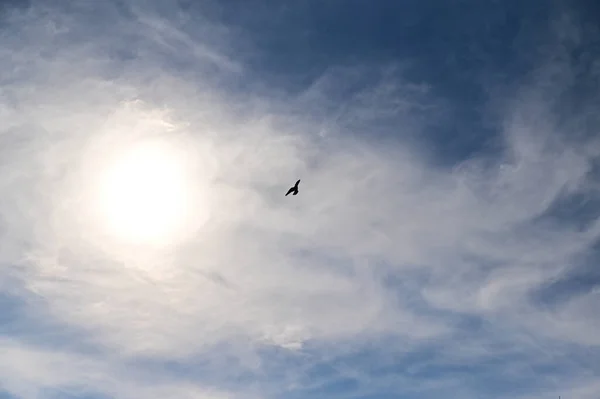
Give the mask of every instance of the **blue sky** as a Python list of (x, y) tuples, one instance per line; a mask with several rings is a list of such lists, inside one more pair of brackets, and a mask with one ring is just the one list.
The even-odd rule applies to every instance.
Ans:
[[(377, 1), (150, 0), (69, 2), (33, 0), (0, 2), (0, 333), (0, 398), (360, 399), (517, 398), (597, 399), (600, 395), (600, 281), (598, 243), (600, 237), (599, 130), (600, 80), (600, 7), (593, 1)], [(302, 179), (299, 196), (282, 196), (298, 178)]]

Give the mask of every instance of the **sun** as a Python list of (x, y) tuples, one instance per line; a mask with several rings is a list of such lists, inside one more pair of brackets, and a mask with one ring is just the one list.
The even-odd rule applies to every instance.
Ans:
[(185, 168), (185, 163), (176, 150), (167, 144), (159, 141), (134, 144), (113, 157), (101, 174), (98, 185), (97, 198), (98, 210), (104, 225), (112, 234), (123, 240), (136, 243), (156, 243), (167, 240), (181, 228), (190, 209), (190, 183)]

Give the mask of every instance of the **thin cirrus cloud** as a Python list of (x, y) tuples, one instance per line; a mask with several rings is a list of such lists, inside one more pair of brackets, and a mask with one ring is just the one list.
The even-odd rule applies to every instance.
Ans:
[[(409, 79), (410, 59), (393, 64), (331, 65), (298, 94), (284, 95), (282, 90), (262, 84), (245, 59), (257, 48), (240, 31), (195, 8), (157, 2), (88, 2), (69, 6), (38, 2), (2, 8), (1, 95), (2, 134), (0, 183), (2, 232), (0, 396), (17, 397), (212, 398), (325, 397), (488, 398), (597, 397), (598, 328), (595, 247), (600, 230), (593, 206), (585, 216), (564, 211), (597, 201), (596, 163), (600, 147), (591, 131), (596, 93), (588, 94), (575, 110), (563, 106), (569, 89), (582, 73), (568, 56), (570, 48), (586, 41), (573, 18), (556, 18), (553, 47), (523, 83), (502, 92), (502, 98), (490, 98), (490, 115), (502, 115), (497, 125), (500, 148), (495, 154), (473, 154), (449, 166), (436, 161), (434, 152), (416, 138), (452, 112), (451, 100), (437, 94), (435, 85)], [(195, 171), (204, 206), (201, 217), (190, 222), (197, 232), (174, 250), (160, 253), (109, 243), (91, 227), (83, 206), (92, 186), (88, 177), (106, 148), (149, 135), (184, 141), (196, 159)], [(282, 194), (298, 178), (302, 179), (299, 195), (290, 200)], [(586, 77), (598, 80), (592, 66)]]

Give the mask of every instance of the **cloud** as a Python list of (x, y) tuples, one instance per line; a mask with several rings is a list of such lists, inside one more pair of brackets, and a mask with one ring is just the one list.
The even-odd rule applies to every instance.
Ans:
[[(574, 141), (555, 113), (559, 91), (577, 78), (566, 62), (551, 60), (505, 101), (498, 127), (502, 150), (497, 154), (460, 160), (454, 168), (441, 167), (415, 138), (448, 112), (449, 99), (439, 98), (428, 84), (409, 82), (402, 67), (367, 66), (332, 68), (305, 91), (282, 102), (275, 89), (255, 96), (224, 82), (252, 80), (242, 61), (235, 58), (235, 34), (224, 25), (176, 7), (160, 8), (153, 2), (101, 3), (68, 7), (36, 3), (4, 12), (0, 112), (3, 122), (1, 134), (0, 213), (2, 233), (0, 285), (6, 294), (7, 328), (2, 330), (0, 366), (2, 389), (18, 397), (50, 397), (61, 390), (73, 397), (89, 393), (111, 397), (269, 397), (308, 394), (324, 397), (398, 393), (420, 397), (496, 397), (510, 391), (520, 397), (542, 397), (555, 390), (586, 398), (598, 394), (591, 355), (597, 352), (599, 319), (593, 310), (599, 291), (571, 288), (571, 294), (551, 304), (537, 294), (593, 263), (599, 225), (596, 216), (582, 226), (553, 218), (557, 204), (578, 195), (591, 201), (598, 196), (594, 166), (599, 152), (596, 138), (582, 135)], [(197, 155), (196, 173), (210, 217), (190, 226), (199, 230), (188, 241), (165, 252), (139, 251), (108, 241), (93, 228), (85, 211), (93, 174), (108, 148), (149, 134), (181, 141)], [(300, 195), (290, 200), (281, 194), (298, 176), (302, 179)], [(571, 125), (590, 114), (585, 109), (564, 115)]]
[(209, 388), (202, 389), (192, 383), (184, 381), (165, 381), (159, 376), (148, 377), (135, 372), (115, 369), (114, 364), (102, 359), (68, 353), (58, 350), (50, 350), (28, 345), (6, 337), (0, 344), (3, 355), (0, 365), (3, 379), (3, 389), (18, 397), (45, 397), (57, 394), (70, 395), (99, 395), (129, 398), (142, 396), (151, 398), (156, 397), (173, 396), (185, 398), (201, 398), (230, 397), (225, 394)]

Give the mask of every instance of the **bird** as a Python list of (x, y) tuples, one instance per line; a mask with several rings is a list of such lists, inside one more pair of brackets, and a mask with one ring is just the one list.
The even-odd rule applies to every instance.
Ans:
[(285, 195), (286, 196), (288, 196), (291, 192), (293, 196), (298, 194), (298, 186), (300, 182), (300, 180), (298, 180), (293, 187), (290, 188)]

